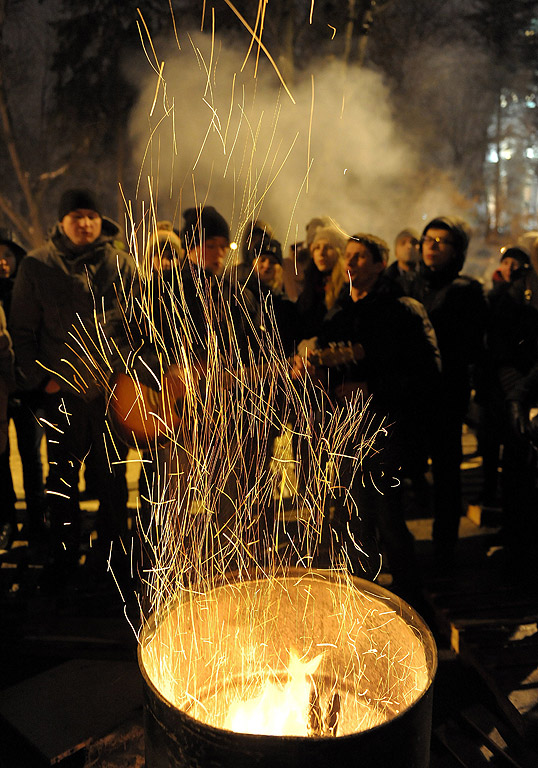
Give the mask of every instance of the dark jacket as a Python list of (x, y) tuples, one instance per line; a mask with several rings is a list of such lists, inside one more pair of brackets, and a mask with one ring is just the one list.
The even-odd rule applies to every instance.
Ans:
[(470, 392), (470, 366), (482, 359), (487, 313), (487, 306), (482, 287), (478, 281), (466, 276), (460, 275), (456, 263), (441, 270), (432, 270), (421, 263), (417, 277), (413, 284), (412, 296), (423, 304), (430, 318), (436, 334), (442, 362), (442, 377), (449, 404), (459, 413), (465, 412)]
[(249, 321), (257, 302), (248, 290), (241, 287), (237, 281), (230, 281), (225, 277), (216, 277), (186, 259), (181, 269), (173, 270), (166, 279), (156, 273), (153, 278), (153, 321), (157, 330), (156, 344), (170, 355), (170, 362), (181, 362), (181, 348), (195, 354), (202, 363), (208, 354), (208, 348), (217, 344), (219, 353), (229, 362), (241, 360), (245, 365), (252, 361), (251, 353), (257, 350), (258, 344), (256, 330)]
[(16, 261), (16, 266), (14, 272), (8, 277), (0, 278), (0, 303), (5, 311), (6, 318), (9, 318), (11, 303), (11, 298), (15, 281), (16, 275), (22, 259), (24, 257), (23, 253), (15, 248), (12, 252)]
[(373, 410), (380, 416), (403, 420), (410, 426), (428, 412), (435, 397), (439, 374), (436, 359), (436, 351), (425, 330), (423, 319), (410, 303), (401, 297), (401, 292), (393, 283), (381, 276), (366, 297), (354, 303), (348, 293), (343, 295), (335, 308), (328, 314), (318, 338), (318, 346), (323, 347), (332, 342), (347, 342), (363, 344), (365, 359), (332, 376), (332, 380), (365, 381), (368, 387), (368, 393), (373, 396)]
[(249, 300), (253, 300), (252, 309), (252, 315), (255, 327), (259, 329), (260, 337), (260, 344), (270, 352), (274, 345), (277, 351), (282, 351), (287, 358), (294, 354), (296, 344), (300, 339), (298, 327), (297, 308), (296, 304), (288, 299), (284, 292), (275, 292), (260, 282), (256, 273), (252, 273), (244, 286), (249, 291)]
[(538, 277), (532, 268), (528, 268), (514, 282), (501, 284), (489, 292), (490, 313), (486, 338), (487, 358), (505, 398), (525, 401), (527, 399), (536, 401), (538, 394), (536, 386), (536, 368), (538, 364)]
[(43, 388), (52, 376), (64, 390), (90, 397), (96, 394), (93, 376), (95, 369), (91, 363), (87, 364), (87, 354), (100, 357), (103, 332), (109, 339), (124, 333), (120, 302), (129, 295), (135, 271), (134, 260), (116, 245), (115, 240), (119, 232), (117, 225), (103, 217), (102, 234), (93, 244), (78, 248), (64, 235), (58, 223), (45, 246), (31, 252), (21, 261), (12, 294), (9, 326), (12, 334), (18, 370), (21, 374), (21, 389)]
[(312, 260), (305, 270), (303, 289), (296, 302), (299, 325), (298, 334), (300, 339), (308, 339), (317, 336), (327, 311), (325, 287), (331, 278), (331, 273), (324, 274), (319, 271)]
[(405, 271), (400, 269), (397, 261), (393, 261), (384, 271), (384, 276), (399, 285), (405, 295), (412, 295), (412, 287), (416, 274), (416, 270)]

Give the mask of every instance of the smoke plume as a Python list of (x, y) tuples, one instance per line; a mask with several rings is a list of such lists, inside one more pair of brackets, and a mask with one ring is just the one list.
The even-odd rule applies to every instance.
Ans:
[(164, 65), (161, 76), (148, 66), (141, 78), (140, 96), (131, 129), (135, 150), (141, 161), (138, 197), (155, 200), (158, 218), (169, 218), (181, 227), (181, 211), (195, 203), (206, 201), (219, 209), (230, 220), (232, 233), (237, 240), (248, 222), (259, 217), (272, 225), (283, 245), (302, 239), (310, 217), (328, 214), (347, 233), (370, 231), (392, 242), (396, 233), (405, 226), (420, 228), (422, 222), (442, 212), (456, 213), (449, 191), (423, 189), (416, 150), (403, 138), (392, 115), (390, 91), (379, 73), (363, 68), (345, 68), (339, 60), (322, 61), (314, 73), (300, 73), (287, 94), (271, 64), (262, 56), (255, 76), (255, 57), (252, 53), (243, 69), (244, 51), (228, 41), (196, 33), (181, 38), (181, 49), (158, 49)]

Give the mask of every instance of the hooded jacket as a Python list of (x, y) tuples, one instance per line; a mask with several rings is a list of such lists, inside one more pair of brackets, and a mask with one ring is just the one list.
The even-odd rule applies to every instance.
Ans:
[(96, 369), (88, 354), (99, 360), (103, 331), (109, 339), (124, 331), (119, 301), (130, 292), (135, 269), (134, 260), (115, 243), (120, 228), (111, 220), (103, 218), (101, 235), (92, 244), (77, 247), (64, 234), (59, 223), (55, 227), (50, 238), (44, 246), (31, 252), (21, 261), (12, 294), (10, 317), (10, 325), (22, 390), (44, 388), (51, 377), (57, 381), (61, 390), (74, 392), (88, 398), (96, 395), (94, 375)]
[(25, 255), (25, 253), (22, 248), (12, 246), (17, 244), (8, 243), (12, 254), (15, 258), (15, 268), (9, 277), (0, 277), (0, 303), (5, 311), (6, 319), (9, 317), (12, 292), (17, 272), (21, 262)]

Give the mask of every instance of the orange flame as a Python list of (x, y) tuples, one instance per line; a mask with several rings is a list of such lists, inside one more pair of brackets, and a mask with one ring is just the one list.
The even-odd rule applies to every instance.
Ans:
[(317, 669), (322, 658), (323, 654), (317, 656), (309, 662), (303, 663), (294, 652), (291, 652), (288, 670), (288, 682), (283, 686), (277, 682), (268, 679), (259, 695), (246, 701), (237, 701), (232, 704), (225, 723), (225, 728), (237, 732), (280, 736), (284, 735), (307, 736), (308, 709), (311, 684), (311, 677)]

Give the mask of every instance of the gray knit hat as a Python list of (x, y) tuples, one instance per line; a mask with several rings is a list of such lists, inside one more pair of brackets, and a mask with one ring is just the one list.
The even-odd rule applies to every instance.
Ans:
[(315, 233), (312, 242), (312, 247), (318, 240), (325, 240), (334, 248), (343, 254), (347, 243), (348, 239), (339, 229), (333, 226), (327, 226), (325, 227), (319, 227)]

